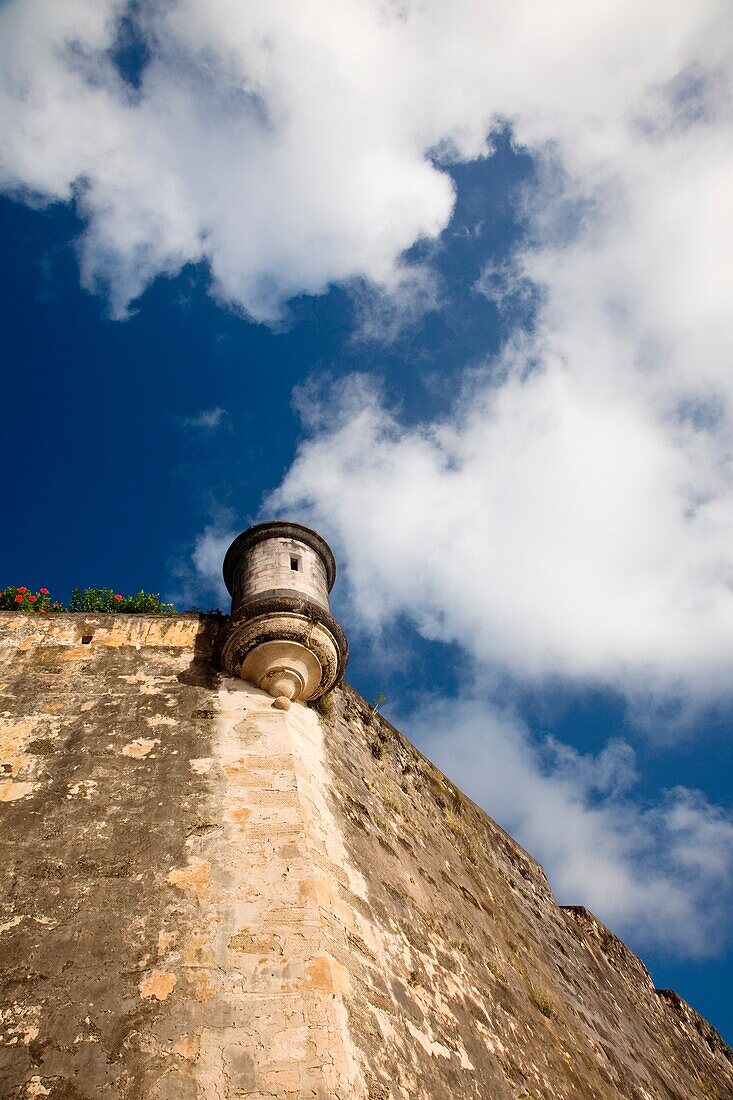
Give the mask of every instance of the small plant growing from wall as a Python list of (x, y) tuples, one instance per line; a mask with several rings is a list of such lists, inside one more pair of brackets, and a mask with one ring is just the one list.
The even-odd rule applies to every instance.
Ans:
[(555, 1015), (555, 1011), (553, 1003), (545, 990), (532, 990), (532, 997), (537, 1007), (542, 1015), (549, 1019), (553, 1019)]
[(325, 717), (331, 713), (333, 709), (333, 691), (328, 691), (317, 700), (314, 706), (318, 713)]
[(379, 693), (376, 698), (374, 703), (371, 709), (371, 714), (372, 716), (376, 715), (378, 711), (380, 706), (384, 704), (387, 700), (387, 696), (382, 693)]

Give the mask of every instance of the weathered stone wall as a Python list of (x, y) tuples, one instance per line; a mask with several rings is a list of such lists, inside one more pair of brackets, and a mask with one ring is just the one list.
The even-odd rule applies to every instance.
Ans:
[(541, 866), (381, 718), (373, 716), (361, 698), (346, 687), (337, 692), (331, 714), (325, 720), (325, 745), (337, 818), (351, 862), (364, 876), (364, 893), (351, 899), (349, 1018), (372, 1099), (389, 1097), (563, 1100), (574, 1098), (645, 1100), (656, 1098), (733, 1097), (733, 1055), (710, 1025), (673, 993), (656, 991), (645, 967), (614, 935), (582, 907), (557, 907)]
[(0, 613), (0, 809), (3, 844), (0, 925), (3, 1005), (0, 1038), (1, 1097), (231, 1098), (469, 1098), (557, 1100), (564, 1098), (733, 1098), (732, 1056), (712, 1028), (671, 992), (656, 992), (642, 964), (585, 910), (557, 908), (540, 866), (347, 687), (337, 689), (324, 716), (297, 703), (286, 713), (253, 686), (219, 676), (211, 664), (219, 624), (207, 618), (63, 615), (44, 618)]
[(150, 1035), (175, 981), (164, 961), (171, 944), (181, 942), (196, 916), (196, 899), (166, 883), (171, 869), (187, 865), (186, 838), (201, 827), (207, 812), (206, 781), (189, 762), (210, 753), (215, 678), (209, 667), (213, 628), (195, 618), (61, 615), (47, 618), (2, 614), (0, 618), (0, 732), (4, 777), (0, 791), (3, 881), (0, 949), (3, 958), (0, 1075), (2, 1096), (143, 1096), (157, 1074)]

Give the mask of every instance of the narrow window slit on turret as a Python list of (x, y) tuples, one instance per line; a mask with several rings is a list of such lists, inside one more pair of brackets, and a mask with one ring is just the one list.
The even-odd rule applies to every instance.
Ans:
[(300, 563), (298, 557), (290, 557), (290, 568), (295, 571), (299, 571), (300, 567)]

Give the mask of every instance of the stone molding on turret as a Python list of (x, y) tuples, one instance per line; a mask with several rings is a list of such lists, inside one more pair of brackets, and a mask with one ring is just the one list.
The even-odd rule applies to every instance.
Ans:
[(274, 697), (276, 706), (286, 710), (292, 700), (312, 701), (327, 693), (342, 677), (348, 656), (348, 646), (343, 631), (330, 612), (328, 598), (335, 579), (336, 567), (332, 552), (323, 538), (311, 529), (292, 522), (271, 521), (257, 525), (240, 534), (229, 547), (224, 562), (224, 579), (232, 598), (231, 617), (220, 652), (220, 663), (225, 672), (256, 684)]

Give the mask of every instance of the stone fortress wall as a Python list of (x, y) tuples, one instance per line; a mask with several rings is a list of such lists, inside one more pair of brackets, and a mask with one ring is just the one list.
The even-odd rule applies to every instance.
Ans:
[(318, 710), (298, 702), (282, 712), (265, 692), (219, 673), (213, 661), (223, 621), (202, 616), (1, 615), (0, 622), (0, 811), (2, 826), (0, 1096), (82, 1100), (223, 1100), (232, 1096), (261, 1100), (572, 1100), (733, 1100), (732, 1055), (713, 1028), (672, 993), (656, 990), (644, 966), (610, 931), (584, 909), (557, 907), (540, 865), (343, 683)]

